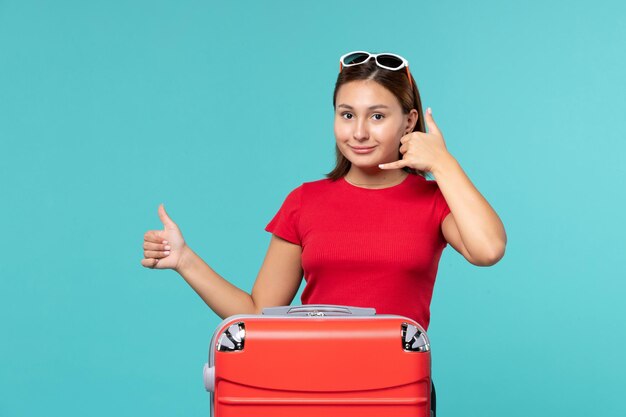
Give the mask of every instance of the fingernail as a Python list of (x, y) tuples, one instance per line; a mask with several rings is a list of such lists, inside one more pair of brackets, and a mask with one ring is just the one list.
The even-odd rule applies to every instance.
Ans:
[(168, 245), (166, 245), (164, 249), (166, 250), (170, 250), (172, 248)]
[(170, 251), (166, 251), (165, 250), (164, 255), (169, 255), (170, 253)]
[(164, 239), (163, 244), (168, 244), (168, 242), (169, 241), (165, 240)]
[(429, 107), (428, 106), (427, 112), (432, 115), (432, 109)]

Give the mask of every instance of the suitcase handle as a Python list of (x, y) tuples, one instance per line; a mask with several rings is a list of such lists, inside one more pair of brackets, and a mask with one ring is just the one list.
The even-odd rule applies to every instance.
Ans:
[(375, 308), (368, 308), (348, 306), (319, 304), (310, 304), (312, 305), (294, 306), (267, 307), (262, 310), (262, 315), (295, 316), (374, 316), (376, 312)]

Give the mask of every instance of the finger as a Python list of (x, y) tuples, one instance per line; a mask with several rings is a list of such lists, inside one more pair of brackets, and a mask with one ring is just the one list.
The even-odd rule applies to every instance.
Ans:
[(404, 144), (399, 148), (399, 152), (403, 154), (408, 150), (408, 144)]
[(391, 163), (381, 164), (379, 166), (380, 169), (397, 169), (402, 168), (407, 166), (407, 162), (403, 160), (399, 160)]
[(412, 132), (402, 137), (400, 141), (402, 144), (409, 143), (412, 141), (415, 141), (420, 139), (424, 133), (425, 132), (421, 132), (417, 131), (416, 132)]
[(163, 251), (170, 250), (171, 248), (169, 244), (163, 244), (148, 242), (145, 241), (143, 247), (144, 250)]
[(160, 259), (165, 257), (169, 255), (171, 251), (154, 251), (146, 250), (148, 251), (144, 251), (144, 257), (147, 258), (153, 258)]
[(161, 243), (166, 242), (164, 239), (164, 232), (160, 230), (151, 230), (153, 231), (149, 231), (144, 234), (144, 241), (157, 243)]
[(426, 114), (425, 121), (426, 125), (428, 129), (428, 133), (434, 133), (440, 135), (440, 132), (434, 120), (432, 113), (432, 109), (429, 107)]
[(161, 204), (158, 209), (158, 213), (161, 220), (166, 229), (176, 229), (177, 225), (171, 219), (166, 212), (163, 204)]
[(149, 268), (155, 268), (158, 263), (158, 259), (150, 258), (146, 259), (142, 259), (141, 262), (142, 266)]

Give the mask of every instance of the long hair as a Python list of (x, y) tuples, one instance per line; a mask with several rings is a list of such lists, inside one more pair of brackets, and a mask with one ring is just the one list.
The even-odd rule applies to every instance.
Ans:
[[(416, 109), (418, 113), (418, 119), (413, 131), (426, 132), (420, 96), (417, 85), (411, 74), (412, 89), (407, 74), (406, 69), (395, 71), (391, 70), (387, 70), (378, 66), (372, 58), (369, 61), (363, 64), (348, 67), (344, 67), (338, 75), (333, 94), (333, 108), (336, 108), (336, 99), (339, 88), (343, 85), (349, 82), (359, 80), (372, 80), (378, 83), (387, 89), (399, 100), (404, 114), (408, 114), (411, 109)], [(325, 176), (335, 181), (347, 174), (351, 166), (351, 162), (340, 152), (339, 148), (335, 144), (336, 160), (335, 168)], [(419, 175), (426, 177), (427, 172), (404, 167), (403, 170), (411, 174)], [(398, 149), (398, 159), (402, 159), (402, 155)]]

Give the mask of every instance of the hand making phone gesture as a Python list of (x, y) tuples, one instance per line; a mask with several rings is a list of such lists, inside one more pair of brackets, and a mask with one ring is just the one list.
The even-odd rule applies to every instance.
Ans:
[(444, 139), (442, 134), (436, 125), (432, 116), (432, 110), (428, 108), (425, 118), (425, 122), (428, 129), (428, 133), (416, 131), (408, 133), (401, 138), (400, 143), (402, 144), (399, 150), (403, 155), (402, 159), (391, 163), (380, 164), (378, 168), (385, 169), (395, 169), (407, 167), (417, 170), (428, 172), (432, 172), (436, 164), (448, 154)]

